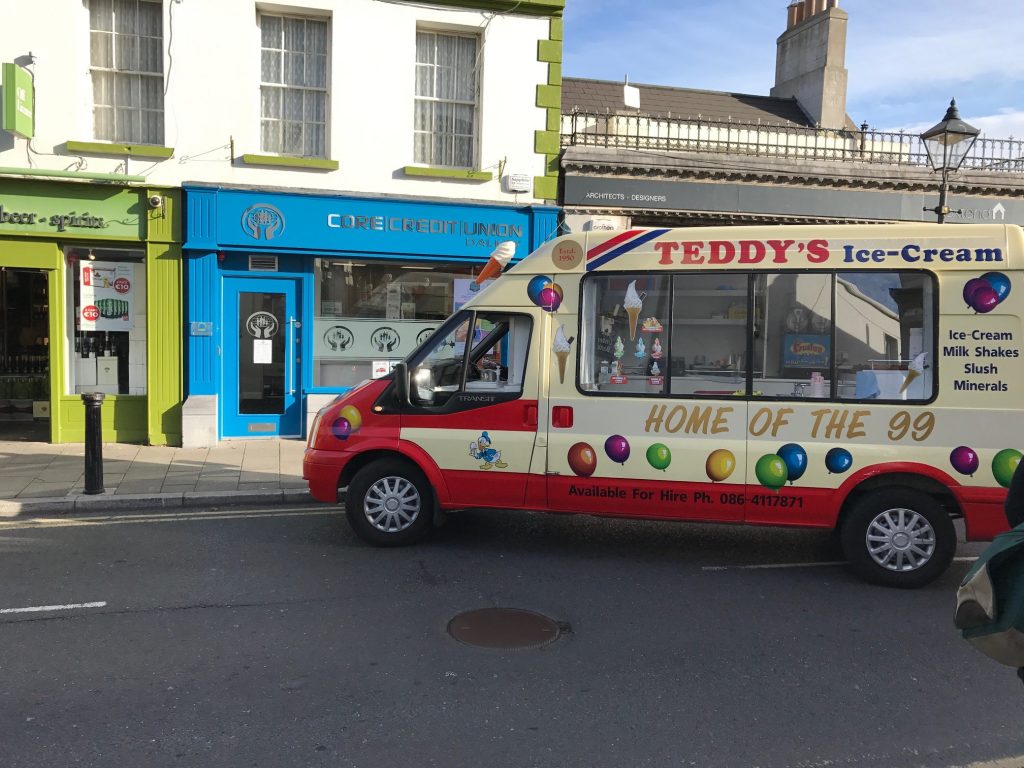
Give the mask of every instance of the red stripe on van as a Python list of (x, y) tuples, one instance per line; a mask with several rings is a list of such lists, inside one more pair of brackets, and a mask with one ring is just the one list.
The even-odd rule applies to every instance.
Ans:
[(629, 230), (613, 237), (601, 244), (596, 246), (588, 251), (587, 258), (588, 261), (599, 256), (617, 245), (633, 237), (643, 230)]

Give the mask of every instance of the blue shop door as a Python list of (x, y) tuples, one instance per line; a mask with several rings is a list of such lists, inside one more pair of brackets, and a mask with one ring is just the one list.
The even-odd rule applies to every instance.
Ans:
[(298, 281), (287, 278), (245, 278), (225, 279), (223, 342), (223, 361), (222, 436), (227, 437), (259, 437), (264, 436), (301, 437), (301, 326), (299, 322)]

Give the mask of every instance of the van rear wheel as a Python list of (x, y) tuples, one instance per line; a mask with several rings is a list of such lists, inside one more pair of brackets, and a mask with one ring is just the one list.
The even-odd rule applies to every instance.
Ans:
[(350, 482), (345, 499), (346, 515), (355, 533), (366, 542), (376, 546), (405, 546), (419, 541), (430, 532), (433, 514), (433, 495), (428, 481), (414, 464), (398, 459), (378, 459), (359, 470)]
[(949, 567), (956, 550), (956, 532), (951, 518), (931, 496), (910, 488), (883, 488), (869, 492), (857, 501), (842, 526), (841, 539), (843, 550), (854, 572), (866, 581), (885, 586), (904, 588), (922, 587), (936, 579)]

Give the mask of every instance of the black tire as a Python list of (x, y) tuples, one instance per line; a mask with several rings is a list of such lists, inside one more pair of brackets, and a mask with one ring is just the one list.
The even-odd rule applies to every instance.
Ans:
[(954, 557), (957, 541), (955, 527), (948, 513), (928, 494), (909, 488), (892, 487), (873, 490), (857, 500), (843, 523), (840, 536), (844, 553), (853, 571), (861, 578), (871, 583), (898, 588), (919, 588), (933, 581), (945, 572)]
[(359, 538), (370, 544), (381, 547), (406, 546), (421, 540), (431, 531), (434, 507), (433, 493), (430, 485), (420, 470), (409, 462), (400, 459), (386, 458), (373, 461), (358, 471), (349, 484), (345, 500), (346, 515), (352, 528)]

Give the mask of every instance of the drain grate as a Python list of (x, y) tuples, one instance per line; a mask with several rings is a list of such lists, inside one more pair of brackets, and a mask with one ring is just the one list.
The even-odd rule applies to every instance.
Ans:
[(448, 632), (452, 637), (463, 643), (480, 647), (500, 649), (535, 648), (549, 644), (560, 636), (559, 624), (543, 615), (528, 611), (508, 608), (487, 608), (457, 614), (449, 623)]

